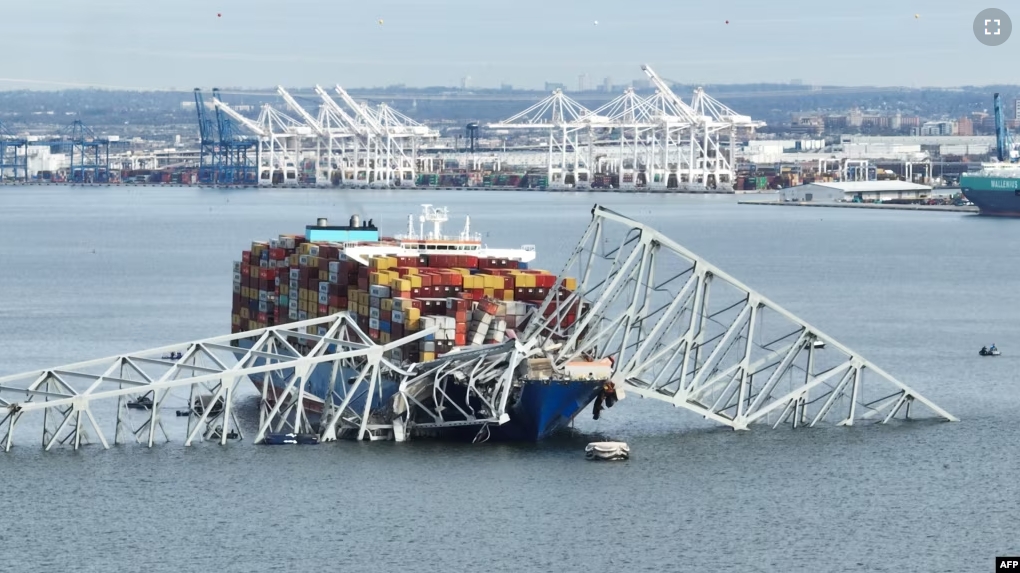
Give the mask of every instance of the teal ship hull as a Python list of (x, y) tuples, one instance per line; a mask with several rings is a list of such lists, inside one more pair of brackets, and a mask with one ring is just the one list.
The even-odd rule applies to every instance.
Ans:
[(1020, 217), (1020, 168), (1015, 167), (981, 171), (977, 173), (962, 175), (960, 180), (961, 192), (965, 197), (979, 208), (980, 214), (985, 215), (1009, 217)]

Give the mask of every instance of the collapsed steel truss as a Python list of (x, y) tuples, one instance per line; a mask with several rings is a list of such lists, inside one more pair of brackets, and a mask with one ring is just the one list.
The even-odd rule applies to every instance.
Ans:
[[(26, 414), (41, 412), (42, 443), (47, 450), (56, 444), (109, 443), (102, 428), (112, 426), (115, 444), (129, 436), (152, 447), (159, 435), (171, 439), (162, 414), (177, 399), (185, 399), (184, 442), (242, 437), (235, 406), (239, 385), (246, 377), (260, 383), (257, 443), (276, 433), (315, 433), (326, 442), (342, 437), (403, 440), (414, 431), (476, 425), (480, 436), (489, 424), (506, 424), (512, 394), (520, 389), (519, 368), (529, 358), (543, 356), (559, 371), (576, 358), (613, 359), (613, 379), (620, 391), (664, 401), (738, 430), (759, 422), (813, 426), (820, 422), (852, 423), (877, 417), (883, 424), (900, 414), (910, 418), (912, 405), (923, 405), (937, 416), (953, 422), (957, 419), (867, 360), (655, 230), (597, 205), (591, 222), (561, 275), (579, 277), (578, 289), (568, 293), (556, 287), (530, 319), (521, 337), (498, 344), (458, 349), (431, 362), (412, 364), (401, 359), (404, 348), (435, 332), (435, 326), (384, 345), (375, 344), (346, 313), (0, 378), (0, 447), (10, 450), (19, 423)], [(329, 383), (322, 398), (310, 392), (316, 371)], [(128, 398), (148, 397), (149, 408), (132, 405)], [(317, 426), (308, 411), (319, 411)]]
[[(579, 288), (554, 305), (552, 294), (539, 311), (544, 318), (531, 322), (524, 336), (541, 347), (559, 338), (566, 339), (549, 357), (560, 366), (584, 353), (614, 360), (614, 383), (635, 394), (668, 402), (735, 429), (746, 429), (756, 421), (811, 426), (827, 420), (850, 426), (855, 420), (878, 418), (883, 424), (899, 414), (909, 418), (912, 405), (924, 405), (937, 416), (953, 422), (956, 418), (863, 357), (653, 229), (604, 208), (595, 207), (592, 221), (561, 276), (580, 276)], [(577, 312), (583, 299), (588, 306), (568, 328), (560, 326), (569, 312)]]
[[(326, 317), (0, 378), (0, 446), (9, 451), (14, 442), (15, 430), (26, 414), (41, 412), (43, 420), (32, 429), (41, 431), (44, 449), (59, 443), (78, 447), (84, 443), (98, 443), (109, 448), (108, 432), (112, 429), (115, 444), (130, 439), (152, 446), (160, 436), (168, 442), (174, 428), (164, 423), (164, 413), (179, 403), (178, 414), (188, 415), (182, 439), (189, 446), (195, 439), (225, 442), (232, 437), (243, 438), (235, 407), (239, 384), (247, 378), (277, 376), (280, 384), (261, 383), (256, 443), (272, 433), (316, 433), (326, 442), (347, 434), (358, 439), (401, 438), (410, 430), (448, 426), (500, 424), (508, 421), (505, 411), (517, 365), (525, 354), (515, 341), (450, 354), (427, 364), (402, 364), (401, 349), (436, 331), (435, 326), (385, 345), (374, 344), (346, 312)], [(307, 390), (314, 369), (326, 367), (331, 373), (326, 400), (316, 399)], [(399, 384), (399, 390), (388, 407), (368, 409), (384, 378)], [(474, 398), (458, 402), (482, 405), (475, 410), (459, 407), (451, 399), (458, 391)], [(320, 407), (318, 427), (312, 424), (307, 409), (314, 400)], [(148, 397), (150, 407), (131, 410), (130, 398)], [(251, 347), (237, 345), (245, 340)]]

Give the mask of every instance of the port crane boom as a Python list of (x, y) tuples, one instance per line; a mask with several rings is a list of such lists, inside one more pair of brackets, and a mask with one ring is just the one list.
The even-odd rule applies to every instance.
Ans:
[(1016, 162), (1016, 155), (1014, 152), (1012, 139), (1007, 127), (1004, 114), (1002, 110), (1000, 94), (995, 92), (993, 100), (996, 140), (996, 152), (998, 161), (1011, 163)]

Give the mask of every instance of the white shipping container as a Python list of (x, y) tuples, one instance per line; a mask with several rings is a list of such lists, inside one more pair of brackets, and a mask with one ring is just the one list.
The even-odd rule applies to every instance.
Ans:
[(402, 311), (398, 310), (393, 310), (391, 314), (392, 318), (392, 322), (397, 323), (403, 323), (405, 319), (404, 320), (404, 315)]

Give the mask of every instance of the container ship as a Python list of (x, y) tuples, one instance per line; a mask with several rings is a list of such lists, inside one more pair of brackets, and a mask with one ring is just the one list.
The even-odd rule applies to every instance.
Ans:
[[(325, 218), (306, 227), (303, 235), (281, 235), (274, 240), (254, 242), (234, 264), (232, 327), (234, 333), (347, 312), (373, 341), (383, 345), (432, 326), (439, 329), (419, 342), (392, 351), (388, 358), (399, 364), (427, 364), (451, 352), (501, 343), (518, 335), (557, 284), (557, 275), (528, 267), (537, 258), (534, 244), (511, 248), (492, 248), (482, 243), (481, 234), (470, 232), (470, 219), (466, 217), (464, 229), (458, 236), (444, 236), (441, 227), (448, 219), (448, 210), (424, 205), (417, 221), (409, 214), (407, 233), (384, 238), (374, 223), (353, 215), (346, 226), (331, 226)], [(554, 375), (538, 360), (529, 360), (526, 368), (515, 374), (513, 396), (505, 411), (510, 420), (488, 429), (487, 440), (538, 441), (567, 426), (586, 406), (597, 400), (601, 406), (613, 365), (610, 360), (570, 363)], [(311, 417), (322, 413), (331, 386), (334, 404), (347, 400), (355, 411), (385, 412), (392, 404), (401, 382), (383, 375), (371, 396), (361, 386), (352, 397), (345, 395), (358, 371), (352, 369), (334, 374), (330, 365), (319, 365), (307, 378), (304, 408)], [(289, 380), (280, 374), (250, 376), (260, 394), (265, 383), (273, 385), (263, 394), (271, 404), (274, 391), (282, 391)], [(463, 439), (476, 436), (480, 428), (467, 425), (429, 429), (429, 437)], [(576, 289), (576, 278), (562, 279), (560, 297)], [(468, 403), (467, 393), (450, 406), (467, 410), (480, 406)], [(560, 323), (567, 328), (576, 319), (577, 313), (568, 311)], [(309, 327), (309, 334), (326, 336), (325, 327)], [(254, 341), (240, 340), (236, 346), (249, 349)], [(433, 229), (426, 234), (425, 223), (432, 223)]]
[(1020, 217), (1020, 166), (1009, 163), (984, 164), (981, 171), (963, 174), (960, 179), (961, 193), (978, 207), (981, 214), (999, 216)]

